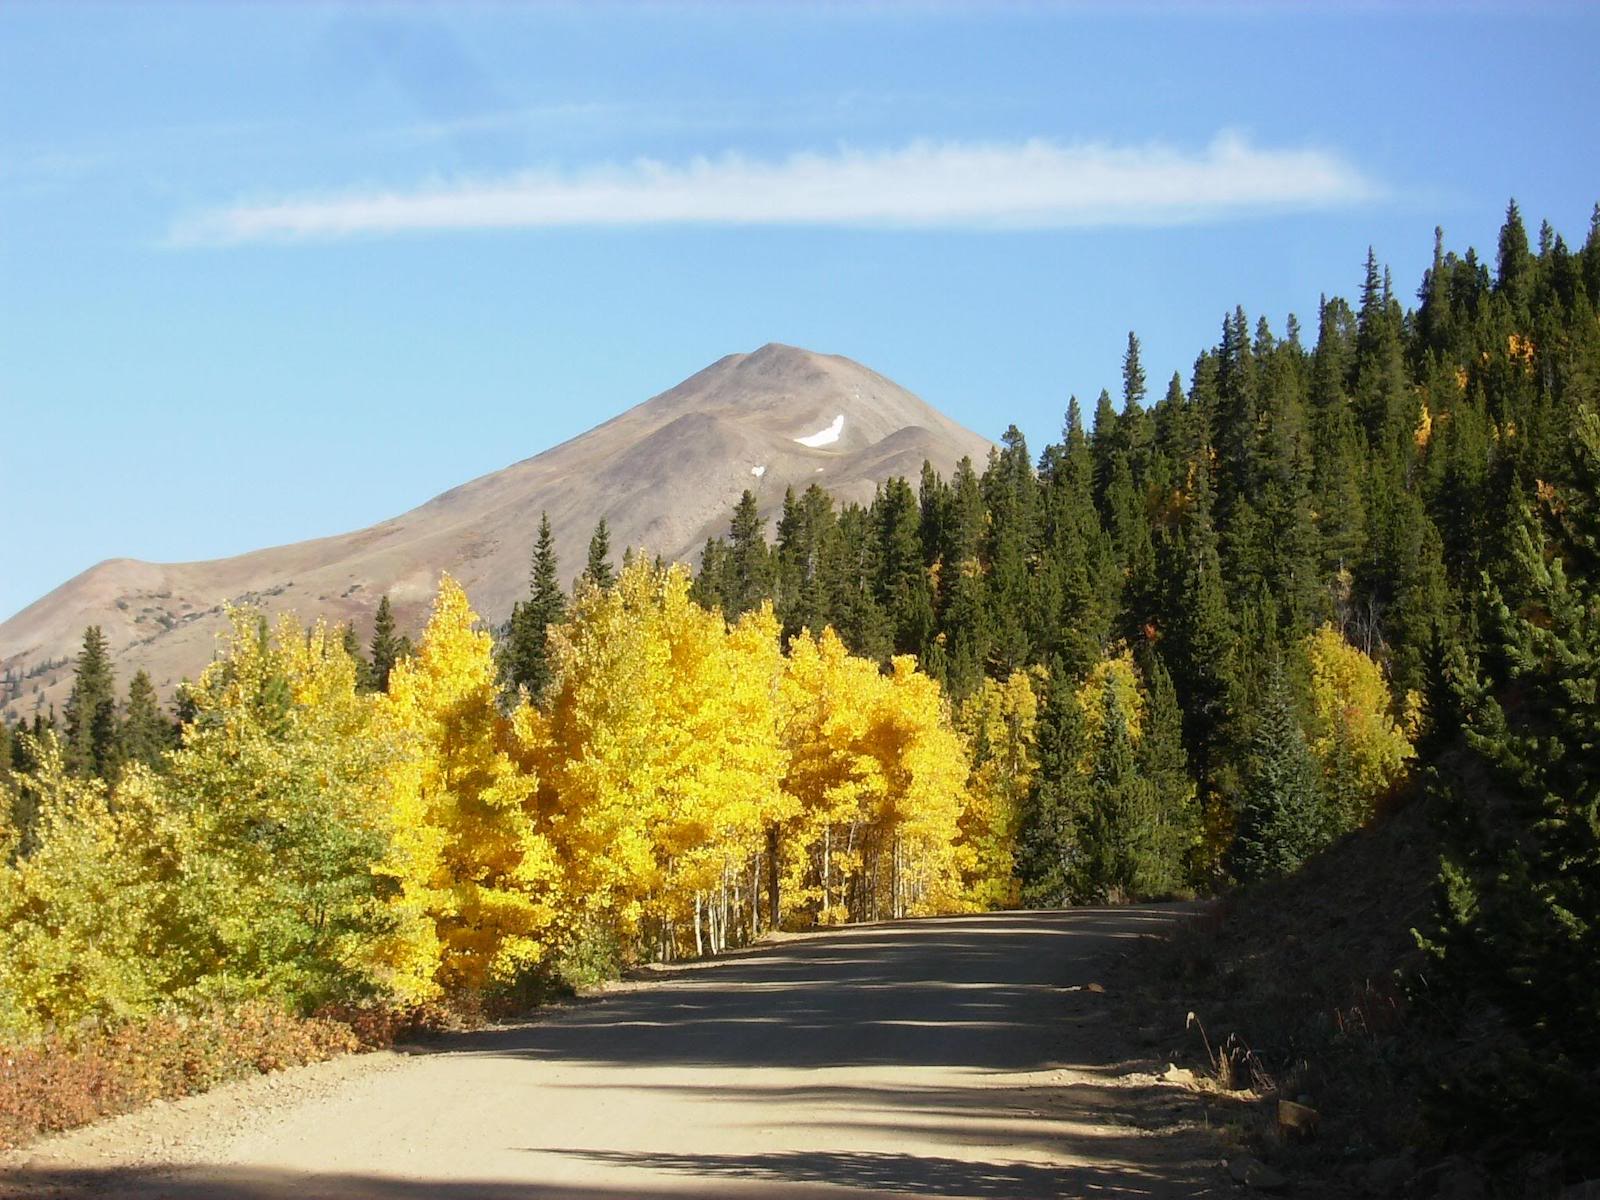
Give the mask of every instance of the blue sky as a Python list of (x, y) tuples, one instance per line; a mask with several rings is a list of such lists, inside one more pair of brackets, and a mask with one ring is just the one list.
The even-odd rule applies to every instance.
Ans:
[(857, 357), (991, 438), (1015, 420), (1037, 448), (1057, 433), (1067, 397), (1115, 387), (1127, 330), (1138, 330), (1153, 381), (1187, 369), (1236, 302), (1280, 328), (1291, 310), (1309, 323), (1321, 292), (1353, 294), (1370, 243), (1410, 295), (1442, 224), (1452, 247), (1491, 249), (1508, 196), (1579, 243), (1600, 190), (1600, 78), (1593, 69), (1600, 8), (1580, 5), (1004, 4), (134, 6), (0, 5), (0, 486), (8, 502), (0, 617), (103, 558), (201, 559), (362, 526), (577, 434), (726, 354), (778, 340)]

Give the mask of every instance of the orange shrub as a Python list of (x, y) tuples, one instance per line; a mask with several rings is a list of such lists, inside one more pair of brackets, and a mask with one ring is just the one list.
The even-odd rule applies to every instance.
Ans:
[(300, 1018), (258, 1001), (231, 1009), (216, 1008), (193, 1015), (160, 1015), (115, 1025), (86, 1025), (73, 1031), (52, 1033), (26, 1044), (0, 1047), (0, 1149), (10, 1149), (43, 1134), (72, 1128), (159, 1099), (194, 1095), (222, 1082), (326, 1059), (382, 1044), (370, 1039), (401, 1027), (398, 1023), (378, 1024), (359, 1034), (357, 1025), (329, 1017)]

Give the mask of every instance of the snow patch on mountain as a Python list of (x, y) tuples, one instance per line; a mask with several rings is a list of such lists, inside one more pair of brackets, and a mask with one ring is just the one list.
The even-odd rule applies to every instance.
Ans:
[(810, 435), (793, 439), (797, 443), (810, 448), (818, 448), (836, 443), (842, 434), (845, 418), (843, 414), (839, 414), (834, 419), (831, 424), (819, 431)]

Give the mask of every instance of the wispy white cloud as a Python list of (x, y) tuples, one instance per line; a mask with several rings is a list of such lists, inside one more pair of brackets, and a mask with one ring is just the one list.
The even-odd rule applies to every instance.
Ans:
[(430, 182), (405, 190), (372, 190), (236, 204), (181, 219), (168, 233), (171, 245), (195, 246), (482, 229), (702, 224), (964, 229), (1027, 229), (1180, 224), (1280, 211), (1299, 211), (1357, 204), (1381, 197), (1381, 186), (1336, 154), (1314, 148), (1264, 149), (1237, 135), (1223, 133), (1198, 153), (1161, 145), (1062, 144), (1038, 139), (1016, 144), (918, 142), (893, 150), (798, 154), (772, 162), (732, 154), (674, 165), (649, 159), (564, 173), (528, 171), (504, 178)]

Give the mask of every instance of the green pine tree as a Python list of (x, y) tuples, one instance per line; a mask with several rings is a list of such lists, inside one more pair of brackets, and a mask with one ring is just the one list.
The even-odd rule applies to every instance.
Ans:
[(603, 590), (609, 589), (616, 581), (615, 571), (610, 562), (610, 535), (606, 519), (603, 515), (597, 523), (590, 540), (586, 564), (581, 578)]
[(1271, 665), (1246, 757), (1231, 864), (1236, 877), (1246, 882), (1285, 875), (1293, 871), (1326, 840), (1327, 826), (1318, 787), (1317, 767), (1296, 716), (1284, 666), (1280, 660)]
[(99, 626), (89, 626), (84, 632), (82, 648), (76, 662), (73, 686), (65, 708), (64, 760), (69, 770), (78, 775), (113, 778), (118, 768), (117, 726), (114, 676), (107, 642)]
[(1321, 556), (1312, 490), (1313, 448), (1307, 412), (1305, 356), (1295, 342), (1283, 342), (1266, 351), (1269, 336), (1263, 323), (1257, 342), (1264, 352), (1264, 384), (1261, 400), (1262, 426), (1259, 443), (1260, 483), (1259, 512), (1262, 524), (1260, 577), (1267, 592), (1277, 598), (1285, 631), (1296, 636), (1309, 631), (1326, 618), (1329, 598), (1321, 574)]
[(846, 645), (854, 653), (883, 663), (893, 654), (893, 628), (876, 595), (877, 563), (877, 545), (870, 512), (858, 504), (850, 504), (840, 513), (837, 523), (831, 528), (823, 553), (824, 592), (830, 621)]
[(1355, 317), (1343, 300), (1323, 301), (1319, 316), (1319, 337), (1311, 360), (1309, 392), (1310, 486), (1321, 571), (1342, 624), (1349, 617), (1351, 575), (1361, 561), (1365, 539), (1365, 441), (1346, 391), (1346, 381), (1353, 352)]
[(176, 726), (161, 710), (155, 689), (146, 671), (138, 670), (130, 681), (124, 713), (119, 732), (121, 755), (124, 762), (137, 762), (153, 768), (161, 767), (164, 753), (176, 746)]
[(726, 540), (720, 537), (708, 538), (702, 550), (700, 563), (691, 588), (691, 596), (698, 604), (707, 609), (724, 609), (728, 550)]
[(1159, 584), (1154, 546), (1143, 500), (1135, 485), (1128, 455), (1120, 455), (1115, 464), (1111, 483), (1106, 494), (1107, 521), (1124, 584), (1122, 591), (1122, 636), (1130, 642), (1141, 640), (1155, 619)]
[(831, 496), (814, 483), (797, 499), (790, 490), (786, 495), (777, 531), (776, 566), (776, 609), (786, 639), (792, 638), (805, 628), (815, 633), (834, 622), (831, 598), (829, 555), (837, 520)]
[(1141, 359), (1141, 344), (1135, 333), (1131, 330), (1128, 335), (1122, 370), (1124, 387), (1123, 392), (1125, 409), (1142, 407), (1147, 394), (1147, 382)]
[(1463, 688), (1468, 759), (1436, 775), (1436, 787), (1450, 806), (1448, 853), (1441, 872), (1439, 916), (1431, 947), (1446, 994), (1479, 1026), (1478, 1049), (1443, 1071), (1443, 1114), (1460, 1140), (1486, 1148), (1535, 1145), (1562, 1157), (1571, 1178), (1591, 1178), (1600, 1168), (1592, 1118), (1600, 1108), (1600, 991), (1593, 983), (1600, 956), (1600, 569), (1600, 417), (1588, 406), (1577, 411), (1567, 487), (1547, 489), (1536, 514), (1524, 503), (1515, 529), (1513, 562), (1502, 584), (1486, 580), (1484, 665)]
[(1080, 900), (1115, 902), (1147, 895), (1156, 890), (1163, 868), (1159, 861), (1157, 804), (1152, 783), (1140, 773), (1127, 718), (1117, 690), (1109, 679), (1102, 693), (1102, 733), (1092, 759), (1088, 790), (1088, 808), (1082, 826), (1082, 868), (1076, 888)]
[(1030, 635), (1035, 610), (1032, 558), (1038, 534), (1037, 484), (1024, 435), (1013, 425), (1002, 436), (1002, 450), (993, 453), (980, 484), (990, 520), (982, 554), (988, 569), (986, 607), (988, 616), (989, 652), (987, 670), (997, 678), (1004, 678), (1032, 662), (1036, 648)]
[(535, 702), (543, 695), (552, 678), (553, 670), (548, 651), (547, 630), (564, 619), (566, 599), (559, 582), (559, 566), (554, 547), (553, 531), (547, 513), (541, 513), (540, 526), (531, 559), (528, 598), (514, 605), (509, 630), (501, 660), (502, 679), (509, 690), (515, 692), (524, 689)]
[(882, 486), (873, 505), (873, 520), (877, 544), (875, 594), (892, 627), (895, 652), (924, 656), (933, 639), (935, 620), (933, 600), (921, 537), (922, 514), (920, 506), (906, 479), (894, 477)]
[(1070, 398), (1060, 445), (1048, 448), (1042, 458), (1044, 465), (1040, 581), (1050, 587), (1036, 590), (1040, 603), (1034, 632), (1041, 655), (1059, 656), (1069, 672), (1084, 674), (1099, 660), (1111, 638), (1116, 609), (1124, 587), (1123, 571), (1111, 538), (1102, 523), (1094, 499), (1094, 455), (1082, 423), (1081, 410), (1075, 397)]
[(743, 493), (732, 516), (722, 595), (725, 616), (732, 621), (773, 597), (773, 568), (770, 551), (765, 536), (765, 523), (761, 517), (754, 493), (747, 489)]
[(1093, 420), (1093, 430), (1089, 445), (1093, 466), (1093, 495), (1097, 510), (1106, 515), (1105, 498), (1112, 479), (1115, 464), (1125, 449), (1122, 438), (1122, 424), (1118, 417), (1109, 392), (1102, 389), (1097, 399)]
[(988, 518), (981, 482), (969, 457), (960, 459), (950, 484), (949, 512), (943, 528), (943, 542), (938, 552), (940, 567), (940, 603), (938, 619), (946, 684), (953, 699), (962, 700), (981, 684), (992, 641), (987, 592), (982, 559)]
[(355, 666), (357, 691), (368, 692), (375, 690), (371, 665), (360, 646), (359, 638), (352, 623), (346, 622), (340, 628), (340, 638), (342, 647)]
[(953, 489), (939, 474), (930, 461), (924, 460), (919, 482), (918, 499), (920, 520), (919, 535), (924, 551), (925, 566), (932, 569), (942, 560), (946, 546), (954, 499)]
[(395, 633), (396, 626), (389, 598), (386, 594), (381, 597), (374, 619), (373, 635), (370, 644), (370, 658), (372, 686), (378, 691), (387, 692), (390, 674), (394, 665), (403, 656), (403, 642)]
[(1526, 230), (1516, 200), (1512, 199), (1508, 204), (1505, 219), (1499, 234), (1495, 290), (1505, 296), (1514, 308), (1520, 307), (1527, 299), (1534, 268)]
[(1051, 670), (1048, 690), (1037, 721), (1038, 766), (1022, 815), (1018, 838), (1017, 863), (1023, 903), (1036, 907), (1060, 907), (1076, 902), (1075, 884), (1082, 871), (1080, 831), (1090, 803), (1087, 781), (1078, 766), (1087, 752), (1086, 727), (1072, 680), (1058, 662)]
[[(1259, 436), (1261, 421), (1258, 366), (1251, 339), (1248, 318), (1241, 307), (1223, 321), (1222, 339), (1216, 355), (1216, 400), (1212, 439), (1217, 458), (1215, 480), (1218, 524), (1234, 536), (1238, 510), (1251, 508), (1258, 502), (1261, 479)], [(1223, 544), (1236, 539), (1231, 535)]]
[(1154, 432), (1153, 421), (1144, 404), (1148, 394), (1139, 338), (1130, 330), (1123, 362), (1123, 407), (1118, 420), (1118, 439), (1122, 453), (1127, 459), (1135, 484), (1142, 490), (1147, 482)]
[(1147, 647), (1139, 658), (1147, 705), (1136, 755), (1137, 770), (1151, 791), (1151, 831), (1146, 859), (1139, 880), (1139, 892), (1148, 896), (1164, 896), (1183, 888), (1193, 870), (1192, 858), (1199, 848), (1200, 814), (1183, 738), (1183, 716), (1171, 676), (1155, 647)]
[(1211, 509), (1211, 491), (1204, 453), (1195, 465), (1192, 491), (1183, 520), (1177, 551), (1177, 585), (1174, 591), (1175, 609), (1166, 617), (1172, 644), (1166, 662), (1175, 680), (1184, 711), (1184, 740), (1204, 803), (1214, 808), (1228, 791), (1233, 764), (1236, 656), (1234, 615), (1225, 593)]
[(1361, 303), (1356, 318), (1356, 330), (1349, 388), (1355, 413), (1363, 426), (1371, 453), (1393, 471), (1401, 471), (1421, 411), (1405, 364), (1403, 318), (1389, 291), (1386, 272), (1380, 273), (1374, 251), (1368, 247)]

